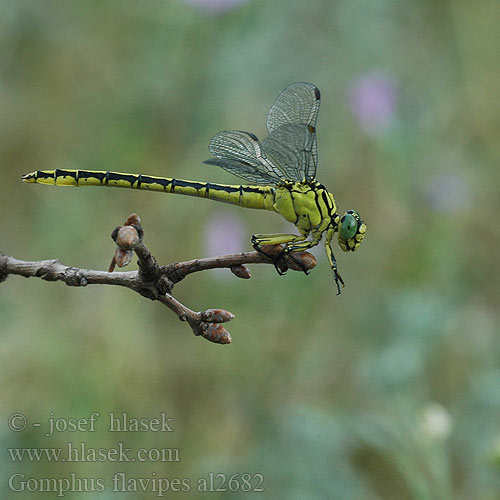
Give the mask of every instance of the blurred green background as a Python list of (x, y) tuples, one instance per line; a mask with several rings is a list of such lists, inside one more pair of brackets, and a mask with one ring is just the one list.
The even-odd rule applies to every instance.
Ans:
[[(252, 280), (239, 280), (226, 271), (199, 273), (178, 284), (174, 294), (194, 311), (221, 306), (237, 316), (228, 326), (234, 343), (223, 347), (198, 338), (166, 308), (124, 289), (100, 286), (71, 289), (62, 284), (12, 276), (0, 285), (1, 369), (1, 498), (55, 498), (55, 493), (12, 493), (7, 480), (16, 472), (27, 478), (98, 477), (106, 481), (105, 492), (66, 493), (64, 498), (157, 498), (158, 492), (113, 493), (111, 479), (118, 470), (133, 478), (188, 478), (191, 491), (165, 494), (171, 498), (203, 498), (209, 494), (196, 492), (198, 479), (212, 474), (263, 474), (265, 493), (211, 492), (211, 498), (483, 500), (500, 499), (499, 226), (500, 99), (499, 10), (496, 0), (471, 1), (266, 0), (77, 1), (19, 0), (0, 2), (0, 108), (1, 200), (0, 251), (29, 261), (59, 257), (67, 265), (106, 270), (113, 251), (110, 231), (134, 211), (142, 217), (148, 246), (162, 264), (250, 248), (250, 234), (292, 230), (279, 216), (185, 197), (122, 190), (53, 188), (22, 184), (20, 175), (36, 169), (73, 168), (125, 171), (237, 184), (238, 180), (220, 169), (206, 165), (208, 140), (220, 129), (244, 129), (264, 138), (266, 113), (280, 91), (294, 81), (309, 81), (321, 88), (322, 104), (318, 122), (319, 180), (334, 193), (340, 210), (357, 209), (369, 225), (361, 251), (351, 255), (334, 252), (347, 285), (339, 298), (322, 248), (316, 254), (320, 262), (310, 276), (292, 272), (280, 279), (270, 266), (252, 266)], [(68, 441), (93, 447), (179, 448), (180, 462), (12, 462), (6, 447), (64, 447)], [(174, 420), (174, 433), (111, 433), (106, 431), (108, 412), (155, 419), (163, 412)], [(50, 438), (30, 424), (58, 417), (88, 418), (95, 410), (101, 414), (96, 433), (60, 432)], [(30, 422), (26, 431), (15, 434), (6, 427), (9, 414), (23, 412)]]

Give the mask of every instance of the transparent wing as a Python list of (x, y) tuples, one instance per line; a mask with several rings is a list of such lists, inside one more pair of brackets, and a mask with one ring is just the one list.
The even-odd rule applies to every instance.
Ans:
[(260, 172), (255, 167), (234, 160), (216, 159), (210, 159), (202, 162), (206, 164), (218, 166), (231, 173), (253, 184), (262, 185), (277, 184), (278, 181), (274, 178)]
[(285, 124), (273, 130), (269, 136), (262, 142), (262, 146), (267, 157), (279, 168), (284, 171), (287, 179), (299, 182), (313, 179), (316, 171), (316, 135), (313, 127), (303, 124)]
[(268, 185), (269, 184), (277, 184), (287, 179), (286, 173), (277, 166), (267, 157), (262, 145), (255, 135), (247, 132), (245, 131), (221, 131), (213, 137), (209, 145), (209, 151), (218, 159), (211, 159), (203, 162), (209, 164), (216, 165), (252, 183)]
[(285, 124), (303, 124), (315, 127), (320, 105), (320, 93), (317, 87), (309, 83), (299, 82), (290, 85), (280, 93), (268, 114), (267, 121), (267, 126), (269, 134), (275, 129)]
[[(270, 137), (279, 129), (285, 125), (295, 124), (298, 125), (307, 125), (309, 132), (309, 136), (306, 148), (296, 152), (305, 160), (301, 167), (301, 179), (311, 180), (315, 177), (317, 165), (317, 142), (316, 138), (315, 127), (320, 105), (320, 93), (318, 88), (310, 83), (301, 82), (292, 84), (282, 91), (269, 111), (267, 119), (267, 126)], [(300, 137), (304, 134), (300, 132), (298, 137), (294, 144), (302, 144)]]

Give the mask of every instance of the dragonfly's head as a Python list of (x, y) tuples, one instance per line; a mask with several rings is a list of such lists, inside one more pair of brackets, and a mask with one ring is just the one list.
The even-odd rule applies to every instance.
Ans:
[(345, 251), (354, 251), (358, 249), (366, 233), (366, 225), (356, 211), (352, 210), (348, 210), (345, 214), (341, 216), (338, 225), (338, 239), (340, 247)]

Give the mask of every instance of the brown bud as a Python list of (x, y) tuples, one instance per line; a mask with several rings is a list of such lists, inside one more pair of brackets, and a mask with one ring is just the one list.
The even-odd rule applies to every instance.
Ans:
[(283, 249), (282, 245), (278, 244), (274, 244), (270, 245), (263, 245), (260, 247), (260, 251), (265, 255), (272, 259), (276, 259), (277, 258), (283, 253)]
[(212, 342), (220, 344), (229, 344), (232, 340), (231, 336), (227, 330), (221, 325), (217, 323), (200, 323), (200, 334), (206, 339)]
[(118, 230), (116, 238), (116, 242), (119, 247), (125, 250), (129, 250), (134, 248), (136, 246), (140, 239), (137, 231), (134, 227), (130, 226), (124, 226)]
[(128, 250), (125, 250), (119, 247), (116, 247), (114, 257), (114, 261), (119, 268), (124, 267), (128, 265), (132, 260), (134, 255), (132, 251)]
[(232, 273), (236, 276), (243, 279), (247, 279), (251, 278), (251, 274), (247, 266), (245, 265), (235, 265), (237, 266), (233, 266), (230, 268)]
[(297, 271), (307, 271), (313, 269), (317, 264), (317, 260), (314, 255), (308, 252), (291, 252), (287, 257), (287, 264), (290, 269)]
[(208, 309), (201, 313), (202, 319), (204, 322), (222, 323), (230, 321), (236, 317), (231, 313), (223, 309)]
[(125, 220), (125, 225), (140, 225), (141, 223), (140, 217), (137, 214), (133, 213), (127, 218), (126, 222)]
[(116, 242), (117, 237), (118, 233), (118, 231), (124, 226), (117, 226), (113, 231), (111, 234), (111, 238)]

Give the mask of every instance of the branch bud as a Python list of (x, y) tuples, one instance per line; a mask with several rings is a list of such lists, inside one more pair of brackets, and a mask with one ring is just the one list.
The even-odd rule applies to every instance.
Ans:
[(116, 247), (114, 257), (114, 261), (118, 267), (125, 267), (132, 261), (134, 253), (130, 250), (125, 250), (119, 247)]
[(125, 225), (141, 225), (141, 220), (139, 216), (137, 214), (133, 213), (127, 218), (126, 222), (125, 220)]
[(228, 344), (232, 342), (232, 338), (228, 331), (221, 325), (217, 323), (205, 323), (203, 322), (199, 324), (200, 335), (206, 339), (212, 342), (220, 344)]
[(230, 321), (235, 317), (233, 314), (226, 310), (222, 309), (208, 309), (202, 312), (201, 315), (202, 321), (209, 322), (218, 323), (222, 323)]
[(270, 245), (263, 245), (260, 247), (260, 251), (271, 259), (276, 259), (280, 257), (283, 253), (283, 246), (280, 244), (274, 244)]
[(317, 264), (317, 260), (314, 255), (308, 252), (292, 252), (287, 255), (287, 266), (291, 269), (297, 271), (308, 271), (314, 268)]
[(116, 243), (121, 249), (126, 250), (130, 250), (134, 248), (137, 244), (139, 242), (140, 238), (137, 231), (134, 227), (130, 226), (125, 226), (118, 229), (116, 236)]
[(237, 265), (230, 268), (232, 273), (236, 276), (243, 279), (247, 279), (251, 278), (251, 274), (247, 266), (243, 264), (241, 265)]

